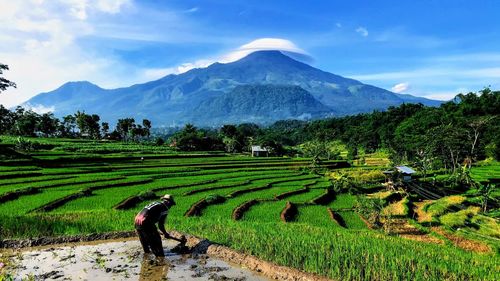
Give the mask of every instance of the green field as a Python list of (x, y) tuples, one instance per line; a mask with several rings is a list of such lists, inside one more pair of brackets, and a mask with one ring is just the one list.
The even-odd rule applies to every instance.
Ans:
[[(166, 148), (85, 141), (63, 140), (41, 140), (54, 147), (48, 150), (38, 151), (23, 159), (0, 161), (0, 198), (9, 193), (19, 193), (18, 197), (0, 201), (0, 238), (23, 238), (41, 236), (74, 235), (87, 233), (132, 230), (134, 216), (151, 198), (126, 210), (114, 208), (127, 198), (150, 191), (158, 197), (166, 193), (174, 195), (177, 205), (172, 208), (167, 221), (167, 228), (205, 237), (211, 240), (276, 263), (323, 275), (338, 280), (500, 280), (500, 259), (498, 253), (479, 254), (462, 250), (451, 245), (428, 244), (386, 235), (379, 231), (369, 229), (355, 210), (356, 195), (337, 193), (335, 199), (324, 205), (313, 204), (313, 200), (324, 193), (330, 186), (329, 179), (307, 171), (309, 159), (279, 158), (274, 157), (260, 158), (219, 154), (179, 154)], [(211, 195), (219, 195), (226, 199), (223, 203), (209, 204), (198, 216), (184, 217), (185, 213), (197, 202)], [(280, 215), (288, 200), (298, 206), (298, 215), (290, 222), (281, 222)], [(231, 219), (234, 209), (251, 200), (258, 200), (257, 204), (250, 207), (238, 221)], [(330, 218), (327, 208), (334, 210), (346, 222), (343, 228)], [(428, 210), (442, 214), (440, 206), (436, 204)], [(334, 161), (323, 161), (322, 165), (336, 164)], [(275, 196), (291, 192), (279, 200)]]

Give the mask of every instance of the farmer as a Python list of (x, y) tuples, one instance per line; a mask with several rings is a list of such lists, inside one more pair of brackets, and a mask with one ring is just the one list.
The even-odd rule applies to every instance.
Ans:
[(161, 201), (151, 203), (144, 207), (144, 209), (135, 216), (135, 227), (139, 237), (140, 241), (145, 253), (149, 253), (152, 251), (156, 257), (164, 257), (164, 253), (161, 238), (155, 224), (158, 223), (158, 227), (166, 239), (170, 238), (170, 236), (166, 231), (164, 225), (168, 211), (176, 203), (171, 195), (167, 194), (161, 198)]

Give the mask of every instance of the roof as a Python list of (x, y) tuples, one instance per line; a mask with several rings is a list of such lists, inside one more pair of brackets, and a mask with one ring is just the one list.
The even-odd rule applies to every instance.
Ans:
[(416, 171), (409, 167), (405, 166), (396, 166), (395, 168), (400, 172), (406, 174), (411, 174), (416, 173)]
[(252, 151), (261, 151), (265, 152), (269, 151), (267, 149), (257, 145), (255, 146), (250, 147), (252, 148)]

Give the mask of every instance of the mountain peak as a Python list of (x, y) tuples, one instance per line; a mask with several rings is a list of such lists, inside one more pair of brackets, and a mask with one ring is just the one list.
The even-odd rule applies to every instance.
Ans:
[(88, 81), (71, 81), (62, 85), (60, 88), (77, 88), (75, 87), (85, 88), (89, 87), (94, 88), (100, 88), (100, 87)]
[(249, 54), (243, 58), (238, 61), (254, 61), (258, 60), (275, 61), (292, 61), (297, 62), (297, 61), (278, 50), (263, 50), (259, 51), (256, 51)]

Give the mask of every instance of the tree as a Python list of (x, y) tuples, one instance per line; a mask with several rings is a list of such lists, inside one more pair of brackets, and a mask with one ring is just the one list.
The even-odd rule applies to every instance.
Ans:
[(10, 132), (14, 126), (15, 121), (15, 117), (13, 113), (2, 105), (0, 105), (0, 134), (4, 134)]
[(23, 107), (18, 106), (15, 110), (14, 115), (14, 119), (15, 121), (14, 126), (13, 133), (22, 136), (35, 136), (38, 122), (40, 116), (34, 112), (30, 110), (26, 111)]
[[(3, 91), (7, 90), (7, 88), (11, 87), (15, 88), (17, 87), (16, 83), (13, 82), (1, 76), (0, 77), (0, 93)], [(5, 70), (9, 70), (9, 69), (8, 65), (7, 65), (0, 63), (0, 75), (3, 75), (3, 71)]]
[(476, 148), (477, 146), (484, 129), (485, 129), (486, 125), (492, 120), (498, 116), (482, 116), (472, 120), (467, 124), (470, 129), (468, 132), (470, 141), (471, 142), (470, 155), (468, 158), (468, 168), (470, 169), (473, 161), (476, 159)]
[(202, 140), (203, 136), (194, 125), (188, 123), (182, 130), (175, 134), (172, 138), (175, 142), (177, 146), (180, 150), (187, 151), (191, 151), (200, 150), (202, 146)]
[(487, 183), (481, 183), (479, 184), (479, 188), (478, 190), (481, 197), (481, 201), (482, 211), (485, 212), (487, 211), (488, 203), (490, 199), (493, 199), (492, 196), (493, 191), (496, 189), (496, 184), (485, 182)]
[(99, 116), (95, 114), (89, 115), (84, 112), (82, 112), (78, 111), (75, 115), (76, 121), (76, 123), (79, 129), (82, 136), (90, 137), (94, 139), (96, 139), (100, 138), (100, 127), (99, 122), (100, 118)]
[(109, 133), (109, 123), (105, 122), (102, 122), (101, 125), (102, 136), (105, 138), (107, 138)]
[(143, 136), (149, 137), (150, 135), (150, 130), (152, 126), (152, 125), (151, 121), (147, 119), (143, 119), (142, 123), (143, 125)]
[(37, 129), (45, 136), (51, 136), (55, 135), (56, 132), (59, 125), (59, 121), (58, 119), (54, 117), (53, 113), (43, 113), (38, 120)]
[(76, 121), (76, 117), (73, 115), (68, 115), (63, 117), (63, 120), (61, 124), (61, 135), (66, 137), (75, 135)]
[(126, 141), (129, 134), (129, 133), (134, 126), (135, 124), (135, 120), (132, 118), (126, 118), (124, 119), (119, 119), (117, 124), (116, 126), (116, 130), (119, 134), (121, 138), (121, 139)]

